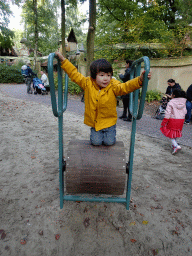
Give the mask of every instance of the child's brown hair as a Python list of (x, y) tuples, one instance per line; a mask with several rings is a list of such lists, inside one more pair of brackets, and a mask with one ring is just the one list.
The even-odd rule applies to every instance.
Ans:
[(95, 79), (96, 79), (96, 75), (100, 72), (108, 73), (112, 73), (110, 74), (113, 75), (113, 70), (112, 66), (107, 60), (103, 59), (99, 59), (94, 61), (93, 61), (90, 66), (90, 73), (92, 78)]

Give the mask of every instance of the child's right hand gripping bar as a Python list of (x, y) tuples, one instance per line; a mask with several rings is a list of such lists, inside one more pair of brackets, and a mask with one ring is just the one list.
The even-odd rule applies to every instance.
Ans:
[(62, 72), (60, 60), (58, 59), (57, 69), (58, 75), (58, 109), (57, 107), (55, 91), (54, 76), (53, 72), (54, 64), (53, 66), (53, 61), (55, 57), (55, 53), (50, 53), (48, 59), (48, 74), (50, 87), (51, 97), (52, 106), (53, 114), (57, 117), (61, 116), (66, 109), (67, 107), (68, 86), (68, 76), (69, 75), (65, 74), (65, 84), (64, 97), (64, 101), (63, 98), (63, 91), (62, 76)]

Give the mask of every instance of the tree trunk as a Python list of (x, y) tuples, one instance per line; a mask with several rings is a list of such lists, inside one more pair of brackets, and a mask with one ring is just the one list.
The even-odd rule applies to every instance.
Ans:
[(89, 0), (89, 25), (87, 39), (87, 70), (86, 75), (88, 76), (90, 73), (90, 65), (94, 58), (94, 41), (96, 25), (96, 0)]
[(66, 53), (65, 42), (65, 0), (61, 0), (61, 32), (62, 48), (62, 53), (64, 57), (66, 57)]
[(38, 40), (38, 19), (37, 4), (37, 0), (33, 0), (34, 12), (34, 24), (35, 32), (34, 30), (35, 40), (34, 55), (34, 67), (37, 72), (37, 56)]

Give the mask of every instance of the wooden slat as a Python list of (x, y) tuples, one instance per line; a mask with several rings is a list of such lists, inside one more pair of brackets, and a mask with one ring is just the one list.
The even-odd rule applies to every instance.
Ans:
[(66, 173), (66, 188), (68, 193), (83, 193), (102, 194), (106, 194), (119, 195), (123, 194), (125, 185), (126, 173), (125, 152), (123, 142), (118, 142), (112, 146), (95, 146), (91, 145), (89, 141), (76, 140), (70, 142), (68, 148), (67, 156)]

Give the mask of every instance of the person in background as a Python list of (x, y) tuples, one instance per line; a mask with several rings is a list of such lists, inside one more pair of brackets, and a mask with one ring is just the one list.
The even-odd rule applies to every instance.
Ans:
[(186, 105), (187, 111), (187, 113), (185, 117), (185, 124), (189, 124), (191, 120), (191, 116), (192, 104), (192, 83), (188, 88), (186, 93), (187, 97)]
[(174, 79), (170, 79), (168, 81), (167, 80), (168, 86), (166, 90), (166, 94), (170, 100), (172, 96), (172, 94), (174, 89), (180, 89), (181, 91), (181, 87), (178, 82), (177, 84)]
[(180, 137), (182, 137), (182, 130), (185, 118), (186, 112), (187, 114), (186, 105), (186, 93), (183, 91), (179, 89), (175, 89), (172, 94), (172, 99), (168, 102), (165, 113), (165, 116), (161, 124), (161, 128), (160, 129), (163, 134), (167, 137), (171, 139), (172, 145), (172, 154), (176, 154), (180, 149), (181, 151), (181, 146), (177, 143), (176, 139)]
[[(135, 78), (124, 83), (122, 83), (116, 79), (112, 78), (113, 74), (113, 70), (111, 64), (107, 60), (103, 59), (99, 59), (92, 62), (90, 66), (90, 77), (86, 77), (77, 71), (76, 67), (71, 63), (60, 53), (56, 51), (55, 56), (60, 59), (61, 63), (61, 67), (68, 75), (70, 79), (81, 87), (84, 91), (85, 108), (84, 119), (85, 124), (91, 127), (90, 140), (91, 144), (95, 146), (103, 145), (110, 146), (116, 143), (116, 132), (117, 112), (116, 107), (117, 103), (116, 98), (118, 96), (125, 95), (129, 93), (142, 87), (144, 76), (145, 70), (140, 74), (142, 75)], [(149, 80), (151, 78), (151, 74), (149, 71), (148, 78)]]
[(27, 93), (32, 94), (32, 90), (31, 85), (33, 77), (37, 75), (32, 71), (31, 67), (31, 63), (29, 62), (27, 65), (27, 80), (26, 78), (27, 83), (26, 81), (27, 87)]
[[(121, 116), (118, 118), (125, 120), (123, 121), (127, 121), (131, 122), (132, 118), (132, 116), (129, 109), (129, 96), (130, 98), (129, 94), (125, 94), (127, 95), (122, 95), (121, 98), (123, 102), (123, 112), (122, 116)], [(120, 74), (119, 77), (123, 82), (128, 82), (126, 81), (130, 80), (130, 76), (131, 66), (133, 62), (132, 60), (126, 60), (126, 63), (125, 68), (126, 66), (125, 74)]]
[(41, 73), (41, 80), (43, 83), (47, 91), (49, 91), (50, 90), (48, 77), (47, 76), (44, 71), (39, 72)]

